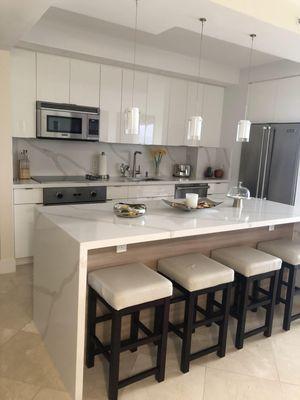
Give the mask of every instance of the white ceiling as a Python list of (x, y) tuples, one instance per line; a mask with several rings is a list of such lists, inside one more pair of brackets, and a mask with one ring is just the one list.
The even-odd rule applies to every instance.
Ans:
[[(197, 19), (202, 16), (207, 17), (206, 35), (210, 37), (237, 45), (247, 47), (249, 43), (249, 33), (255, 32), (258, 36), (255, 46), (259, 51), (278, 57), (300, 62), (300, 26), (295, 22), (300, 15), (300, 8), (299, 1), (293, 0), (254, 0), (250, 1), (232, 0), (140, 0), (140, 12), (139, 25), (141, 31), (155, 35), (160, 35), (164, 43), (159, 46), (177, 46), (180, 52), (185, 51), (189, 53), (190, 49), (184, 49), (184, 42), (181, 40), (174, 44), (173, 41), (180, 36), (190, 36), (189, 32), (199, 32), (199, 23)], [(24, 1), (16, 0), (0, 0), (0, 46), (5, 47), (15, 45), (51, 5), (53, 6), (108, 22), (126, 27), (132, 27), (134, 22), (135, 0), (28, 0)], [(231, 54), (232, 47), (228, 45), (228, 52), (224, 51), (224, 57)], [(241, 64), (238, 56), (234, 63)], [(210, 45), (206, 53), (209, 54)], [(281, 20), (285, 22), (280, 24)]]

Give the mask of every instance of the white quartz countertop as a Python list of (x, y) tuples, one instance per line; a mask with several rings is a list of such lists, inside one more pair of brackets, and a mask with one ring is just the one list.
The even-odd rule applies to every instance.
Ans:
[(147, 210), (145, 216), (134, 219), (118, 218), (113, 212), (113, 202), (101, 204), (49, 206), (39, 206), (37, 210), (80, 243), (86, 250), (120, 245), (183, 237), (229, 231), (300, 222), (300, 208), (259, 199), (246, 200), (243, 210), (232, 207), (232, 201), (227, 201), (213, 209), (196, 210), (191, 212), (186, 212), (171, 208), (160, 200), (146, 202)]
[(119, 177), (112, 177), (108, 180), (104, 181), (90, 181), (82, 182), (70, 181), (60, 182), (62, 181), (47, 183), (38, 183), (32, 179), (23, 181), (15, 181), (13, 185), (13, 189), (47, 188), (56, 187), (68, 187), (97, 186), (121, 186), (160, 185), (174, 184), (185, 183), (185, 184), (192, 183), (190, 184), (197, 183), (227, 183), (230, 181), (223, 179), (187, 179), (171, 177), (162, 177), (162, 180), (154, 181), (131, 181), (125, 178)]

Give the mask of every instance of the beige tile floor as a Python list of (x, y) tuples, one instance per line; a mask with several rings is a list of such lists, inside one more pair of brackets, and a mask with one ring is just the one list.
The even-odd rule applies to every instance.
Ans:
[[(273, 336), (267, 339), (262, 336), (258, 336), (248, 339), (243, 350), (237, 351), (233, 345), (235, 322), (231, 319), (228, 340), (228, 351), (226, 357), (222, 359), (213, 354), (192, 362), (190, 372), (184, 375), (180, 373), (178, 365), (180, 349), (180, 340), (174, 336), (169, 337), (167, 368), (167, 379), (158, 385), (152, 377), (120, 390), (119, 400), (179, 400), (183, 399), (212, 400), (300, 400), (300, 321), (294, 323), (290, 332), (281, 331), (282, 308), (278, 307), (276, 311)], [(32, 268), (28, 266), (19, 267), (16, 274), (0, 275), (0, 400), (70, 400), (56, 371), (32, 322)], [(85, 371), (84, 388), (84, 400), (106, 400), (107, 363), (101, 358), (97, 358), (95, 368)], [(121, 378), (152, 365), (156, 357), (152, 346), (142, 348), (136, 353), (123, 353), (121, 361)], [(217, 330), (203, 328), (194, 338), (193, 347), (197, 348), (211, 344), (216, 339)], [(249, 313), (248, 326), (253, 326), (262, 320), (263, 313)]]

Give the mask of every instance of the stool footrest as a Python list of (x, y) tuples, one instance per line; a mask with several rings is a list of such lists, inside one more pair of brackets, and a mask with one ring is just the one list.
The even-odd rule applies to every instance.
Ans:
[(197, 328), (206, 325), (219, 322), (223, 320), (224, 319), (224, 315), (221, 313), (215, 313), (215, 316), (214, 316), (210, 318), (206, 318), (202, 320), (198, 321), (195, 321), (193, 324), (193, 328)]
[(296, 314), (291, 316), (291, 320), (293, 321), (299, 319), (300, 317), (300, 313), (298, 313)]
[(139, 320), (138, 322), (137, 320), (137, 325), (140, 330), (144, 332), (147, 336), (149, 336), (153, 335), (153, 332)]
[(267, 326), (265, 325), (260, 327), (259, 327), (244, 333), (244, 338), (247, 338), (263, 332), (267, 329)]
[(186, 297), (185, 295), (179, 295), (175, 297), (173, 297), (171, 298), (170, 303), (171, 304), (177, 303), (178, 302), (185, 301)]
[(191, 354), (190, 357), (191, 362), (193, 360), (201, 357), (211, 353), (214, 352), (215, 352), (219, 349), (219, 345), (215, 345), (210, 347), (209, 347), (205, 349), (201, 350)]
[(177, 326), (181, 325), (182, 328), (183, 324), (177, 324), (176, 325), (170, 322), (169, 323), (169, 331), (173, 332), (179, 337), (182, 339), (183, 339), (183, 333), (181, 332), (179, 327)]
[(271, 303), (271, 299), (268, 297), (269, 298), (264, 298), (257, 300), (252, 301), (251, 303), (247, 305), (247, 310), (251, 310), (256, 308), (265, 306)]
[(110, 361), (110, 345), (103, 345), (103, 344), (99, 339), (98, 337), (94, 335), (92, 337), (95, 346), (94, 355), (98, 355), (103, 354), (108, 361)]
[(96, 324), (99, 323), (104, 322), (112, 319), (112, 315), (110, 314), (106, 314), (102, 316), (98, 316), (95, 318), (95, 322)]
[(269, 290), (268, 292), (266, 289), (259, 287), (257, 287), (257, 291), (258, 291), (263, 294), (267, 296), (270, 296)]
[(141, 380), (145, 378), (156, 374), (158, 370), (157, 366), (153, 368), (149, 369), (141, 372), (132, 376), (122, 380), (118, 382), (118, 388), (120, 389), (126, 386)]

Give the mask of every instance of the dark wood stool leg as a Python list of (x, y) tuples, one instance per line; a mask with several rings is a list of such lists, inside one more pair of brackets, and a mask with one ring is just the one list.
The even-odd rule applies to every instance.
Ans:
[(218, 342), (219, 348), (216, 354), (220, 357), (224, 357), (226, 352), (227, 335), (228, 327), (228, 323), (230, 307), (230, 303), (231, 285), (227, 285), (229, 286), (223, 290), (222, 299), (222, 312), (224, 313), (224, 317), (221, 325), (219, 329), (219, 335)]
[(159, 331), (161, 334), (161, 338), (158, 344), (157, 353), (157, 368), (156, 379), (159, 383), (165, 379), (166, 353), (167, 349), (168, 325), (169, 319), (170, 299), (167, 299), (164, 303), (164, 305), (159, 307), (160, 309), (159, 313), (160, 315), (160, 324)]
[(90, 287), (89, 286), (88, 293), (88, 315), (87, 319), (88, 323), (87, 330), (87, 334), (86, 357), (86, 364), (87, 368), (91, 368), (94, 367), (94, 356), (95, 358), (94, 351), (95, 351), (94, 340), (93, 336), (95, 335), (96, 319), (96, 313), (97, 295), (95, 291)]
[[(197, 308), (196, 308), (198, 304), (198, 296), (195, 296), (195, 300), (194, 313), (193, 322), (195, 323), (197, 319)], [(192, 330), (192, 333), (195, 333), (196, 329), (194, 327)]]
[(247, 277), (242, 276), (239, 278), (240, 282), (240, 290), (239, 301), (238, 318), (237, 329), (236, 333), (235, 346), (238, 350), (243, 348), (244, 340), (245, 327), (246, 323), (247, 307), (248, 297), (249, 295), (250, 281)]
[(273, 320), (276, 298), (278, 286), (278, 282), (280, 271), (278, 271), (271, 277), (270, 281), (269, 290), (271, 298), (271, 302), (267, 307), (266, 317), (265, 324), (267, 328), (266, 329), (263, 336), (270, 337), (272, 333), (273, 321)]
[(108, 396), (109, 400), (117, 400), (118, 396), (118, 391), (119, 369), (120, 356), (121, 334), (121, 314), (117, 311), (113, 311), (112, 317), (111, 338), (111, 350), (109, 372), (109, 383)]
[[(254, 301), (258, 300), (259, 296), (259, 292), (258, 290), (259, 286), (259, 282), (260, 281), (256, 280), (253, 282), (252, 297)], [(252, 312), (257, 312), (257, 308), (253, 308), (255, 309), (252, 309)]]
[(240, 305), (240, 280), (238, 275), (236, 274), (235, 273), (234, 290), (234, 299), (233, 304), (231, 308), (230, 312), (233, 317), (237, 318), (238, 313)]
[[(215, 293), (213, 292), (211, 292), (207, 294), (206, 305), (206, 310), (208, 317), (210, 317), (212, 316), (214, 307), (213, 302), (215, 299)], [(213, 324), (208, 324), (205, 326), (209, 327)]]
[[(138, 324), (140, 312), (138, 311), (137, 311), (131, 314), (130, 338), (130, 339), (134, 341), (137, 341), (138, 339)], [(137, 348), (133, 348), (132, 347), (131, 352), (133, 352), (137, 351)]]
[(181, 366), (180, 368), (183, 373), (187, 373), (189, 370), (190, 358), (191, 348), (191, 344), (193, 325), (194, 310), (195, 302), (195, 296), (193, 293), (189, 293), (187, 298), (185, 304), (184, 329), (183, 327), (183, 339), (181, 357)]
[(279, 304), (280, 303), (281, 293), (282, 284), (284, 271), (284, 267), (283, 265), (279, 272), (279, 277), (277, 290), (276, 297), (276, 304)]
[(286, 294), (286, 302), (284, 312), (284, 314), (283, 329), (287, 331), (290, 330), (291, 320), (292, 315), (293, 303), (295, 293), (296, 275), (296, 268), (294, 267), (288, 267), (289, 274), (288, 277), (288, 284)]

